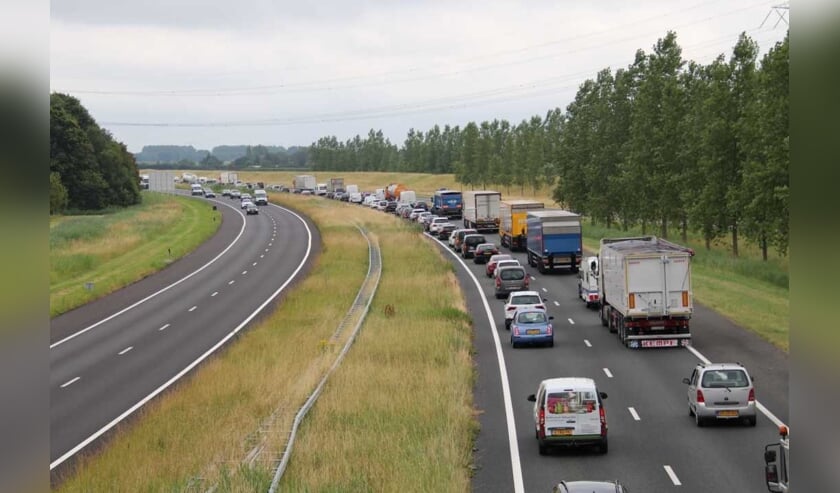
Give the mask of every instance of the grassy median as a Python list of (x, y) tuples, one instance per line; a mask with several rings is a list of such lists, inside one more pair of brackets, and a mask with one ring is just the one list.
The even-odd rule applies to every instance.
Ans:
[[(354, 206), (307, 197), (277, 195), (271, 199), (289, 204), (315, 220), (322, 236), (322, 252), (309, 276), (289, 292), (275, 311), (239, 337), (236, 343), (204, 365), (178, 388), (142, 410), (142, 419), (122, 430), (100, 454), (83, 459), (76, 470), (66, 477), (58, 490), (71, 492), (108, 491), (266, 491), (297, 410), (334, 359), (344, 340), (331, 343), (329, 339), (351, 304), (367, 272), (367, 244), (353, 225), (360, 222), (382, 247), (383, 277), (361, 334), (302, 426), (282, 491), (468, 491), (472, 441), (477, 427), (472, 412), (471, 327), (452, 268), (415, 230), (394, 217)], [(262, 450), (253, 461), (245, 461), (253, 450)]]
[(50, 247), (50, 317), (56, 316), (137, 281), (161, 269), (171, 262), (189, 253), (215, 233), (220, 224), (220, 214), (204, 201), (155, 193), (144, 193), (140, 205), (98, 215), (62, 216), (51, 217), (49, 241)]

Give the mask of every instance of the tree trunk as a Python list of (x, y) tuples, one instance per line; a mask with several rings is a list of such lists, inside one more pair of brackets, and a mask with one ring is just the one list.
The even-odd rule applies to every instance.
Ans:
[(705, 246), (706, 250), (710, 250), (710, 241), (711, 239), (709, 235), (707, 233), (704, 237), (705, 242)]
[(732, 225), (732, 253), (734, 257), (739, 257), (738, 244), (738, 228), (737, 223)]
[(766, 236), (767, 235), (762, 235), (761, 241), (762, 257), (765, 262), (768, 260), (768, 242)]
[(608, 229), (612, 227), (612, 217), (610, 216), (608, 216), (606, 220), (606, 226)]
[(646, 235), (646, 229), (647, 225), (646, 220), (642, 220), (641, 224), (642, 230), (642, 234), (643, 236)]
[(665, 239), (667, 239), (668, 235), (668, 218), (663, 216), (661, 222), (661, 237)]
[(681, 239), (683, 243), (687, 243), (687, 217), (683, 216), (681, 224)]

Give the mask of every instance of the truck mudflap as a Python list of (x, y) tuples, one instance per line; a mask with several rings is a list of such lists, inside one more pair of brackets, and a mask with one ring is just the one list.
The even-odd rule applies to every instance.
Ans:
[(643, 348), (678, 347), (687, 347), (691, 345), (691, 334), (662, 334), (660, 335), (629, 335), (625, 336), (625, 342), (627, 347), (632, 349)]

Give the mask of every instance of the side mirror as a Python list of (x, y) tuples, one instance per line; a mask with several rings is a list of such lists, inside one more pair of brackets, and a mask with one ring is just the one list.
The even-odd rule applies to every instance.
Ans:
[(607, 399), (608, 397), (608, 395), (604, 392), (599, 392), (600, 397), (603, 399)]
[(764, 457), (765, 462), (769, 464), (770, 463), (775, 462), (777, 457), (776, 455), (776, 451), (771, 449), (765, 450)]
[(532, 402), (536, 402), (536, 398), (535, 394), (530, 394), (527, 398), (528, 401)]
[(690, 383), (690, 379), (688, 378), (684, 378), (683, 377), (682, 382), (685, 384), (689, 385)]

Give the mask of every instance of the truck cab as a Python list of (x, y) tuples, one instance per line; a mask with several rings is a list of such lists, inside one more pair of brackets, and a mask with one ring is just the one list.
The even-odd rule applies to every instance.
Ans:
[(768, 491), (775, 493), (789, 493), (789, 429), (782, 424), (779, 428), (780, 439), (778, 443), (766, 445), (764, 454), (765, 464), (765, 478)]
[(597, 307), (600, 299), (600, 293), (598, 267), (598, 256), (592, 256), (586, 258), (581, 264), (581, 268), (579, 272), (578, 285), (579, 296), (586, 304), (587, 308)]

